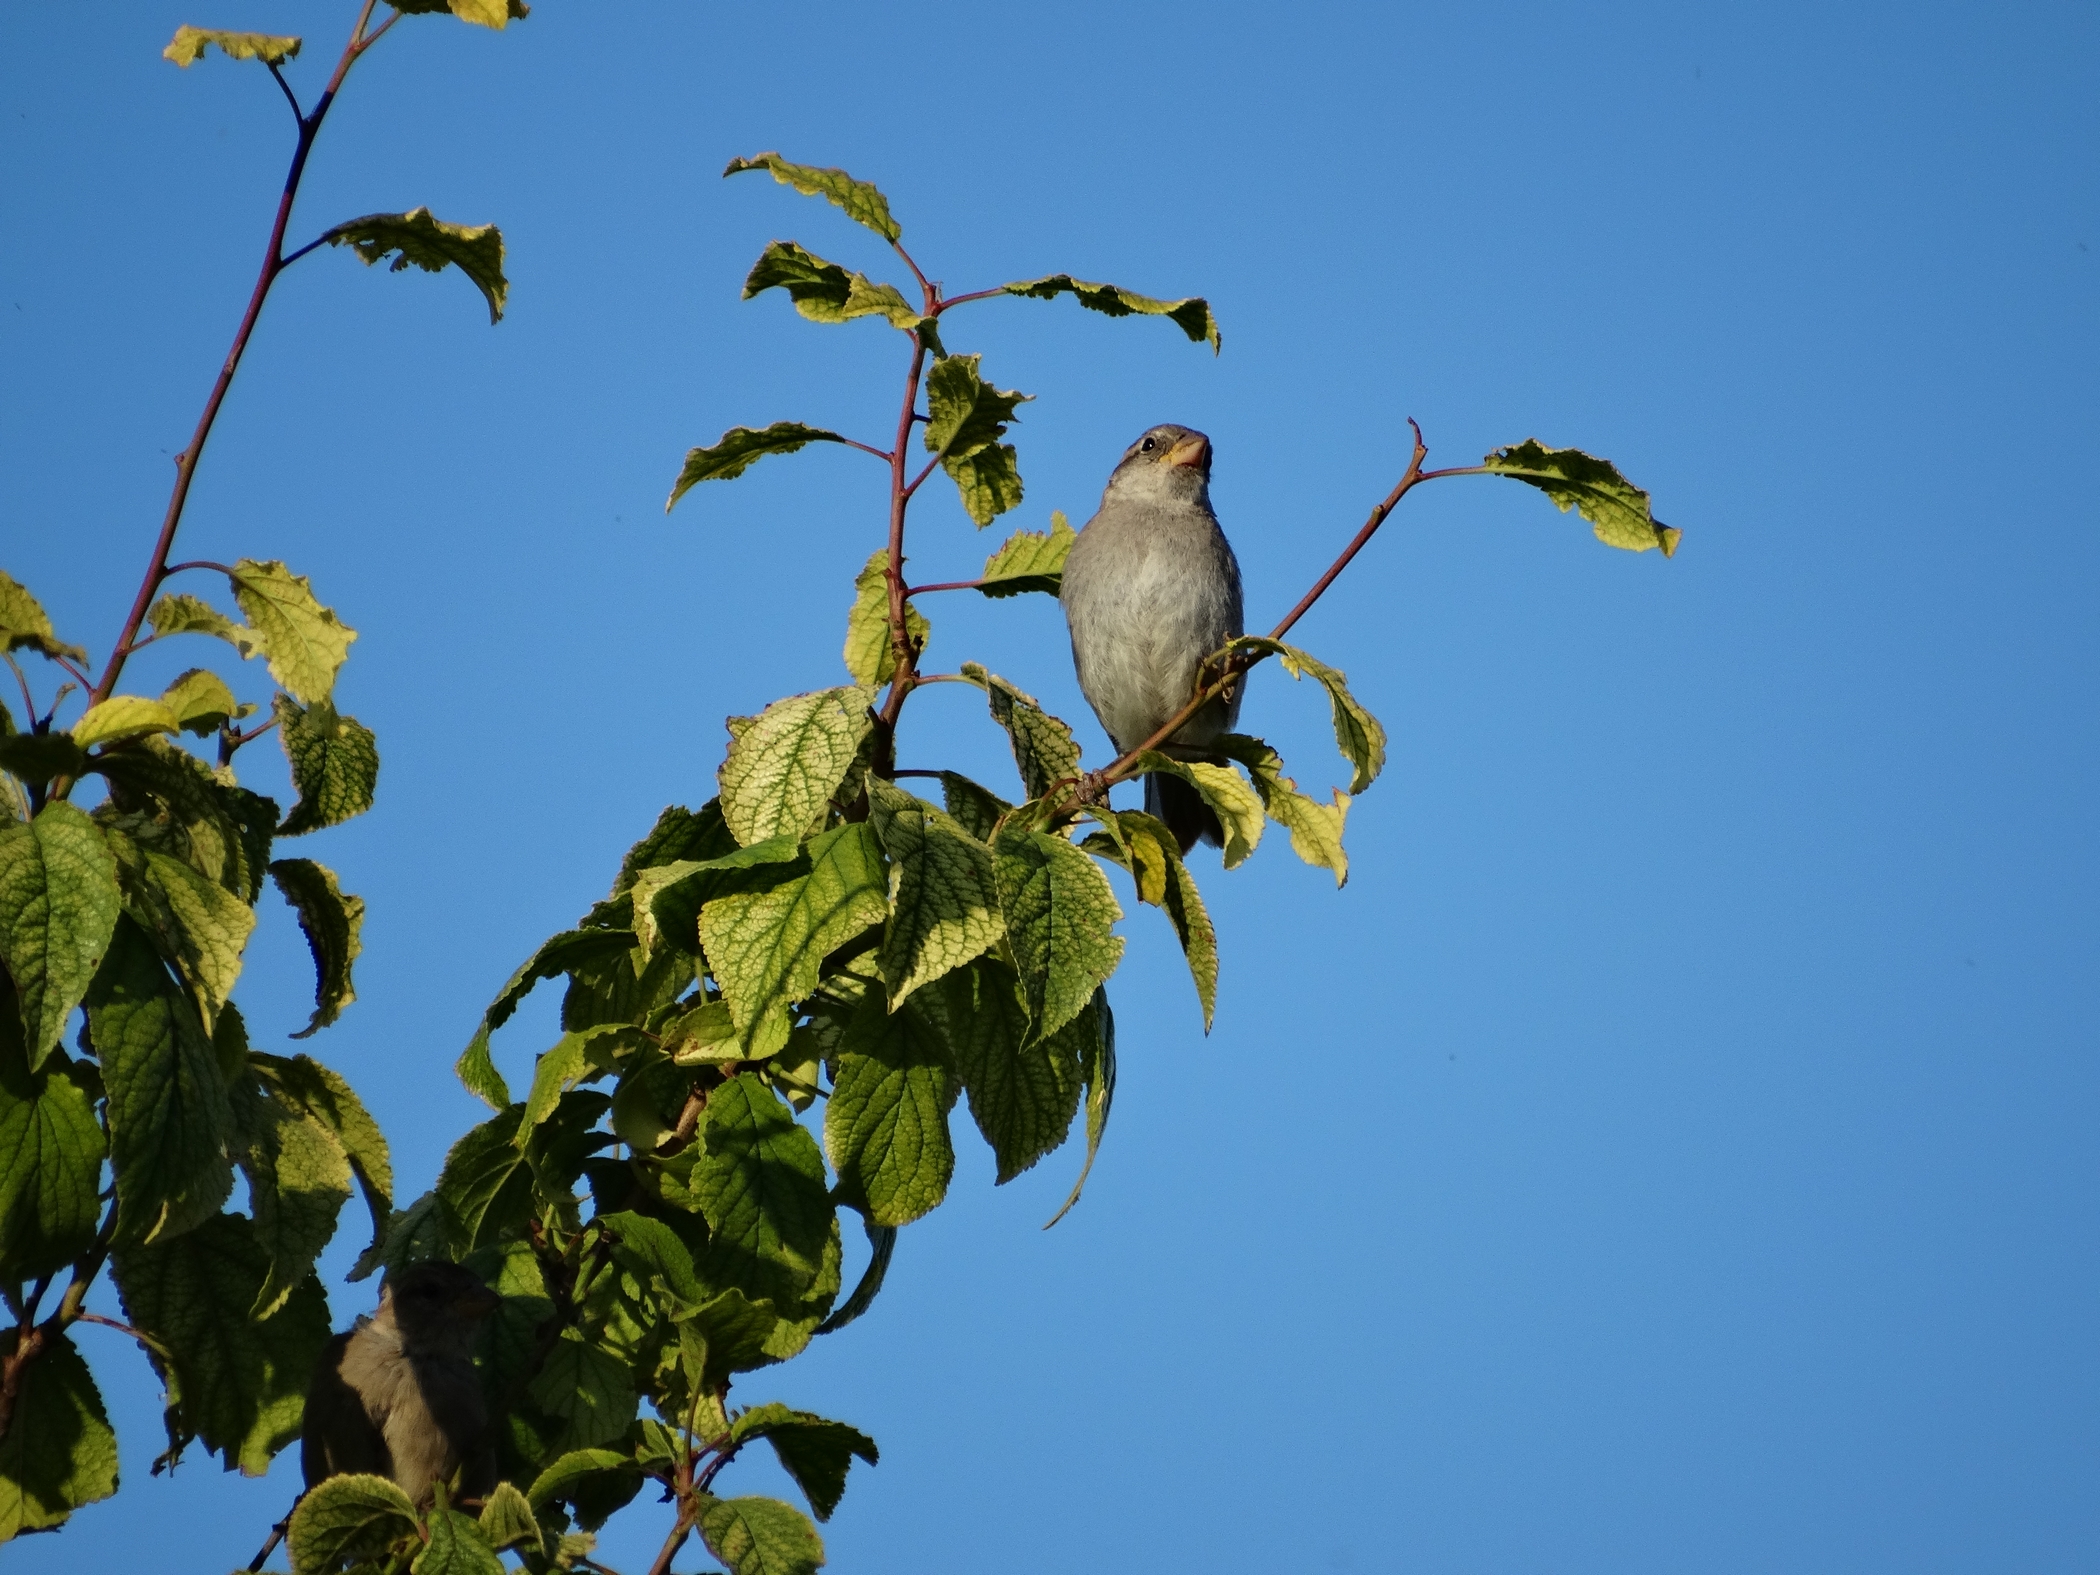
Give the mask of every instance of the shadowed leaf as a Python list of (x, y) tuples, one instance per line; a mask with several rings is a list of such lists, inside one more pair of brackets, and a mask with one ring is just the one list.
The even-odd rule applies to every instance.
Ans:
[[(42, 1350), (24, 1367), (9, 1429), (0, 1442), (0, 1541), (61, 1525), (75, 1509), (111, 1496), (117, 1489), (119, 1452), (101, 1397), (84, 1360), (66, 1333), (47, 1335)], [(13, 1355), (21, 1330), (0, 1331), (0, 1359)]]
[(910, 1002), (894, 1013), (886, 1011), (878, 992), (871, 992), (843, 1037), (832, 1093), (825, 1110), (825, 1144), (838, 1178), (839, 1194), (877, 1225), (904, 1226), (940, 1204), (953, 1174), (954, 1158), (947, 1117), (958, 1092), (937, 1020), (924, 1015)]
[(300, 835), (343, 822), (367, 811), (373, 802), (380, 764), (375, 735), (352, 717), (340, 715), (326, 698), (303, 710), (289, 695), (278, 695), (275, 706), (279, 734), (299, 799), (278, 829), (281, 836)]
[(691, 448), (666, 504), (667, 514), (690, 488), (703, 481), (733, 479), (744, 473), (757, 459), (769, 454), (796, 452), (812, 442), (846, 443), (840, 434), (794, 422), (776, 422), (763, 429), (732, 427), (713, 446)]
[(856, 1457), (872, 1465), (880, 1460), (875, 1441), (849, 1425), (790, 1408), (778, 1402), (768, 1402), (743, 1413), (735, 1419), (730, 1438), (737, 1443), (763, 1438), (773, 1445), (783, 1467), (807, 1496), (818, 1520), (828, 1520), (842, 1498), (852, 1460)]
[(1116, 1075), (1114, 1022), (1105, 991), (1098, 991), (1086, 1020), (1091, 1026), (1082, 1046), (1082, 1067), (1086, 1084), (1087, 1152), (1083, 1167), (1068, 1198), (1043, 1229), (1052, 1228), (1078, 1202), (1096, 1157), (1110, 1112)]
[(23, 586), (4, 573), (0, 573), (0, 653), (29, 648), (49, 657), (66, 656), (85, 666), (87, 659), (85, 651), (57, 640), (49, 617), (37, 599)]
[(882, 316), (894, 326), (905, 331), (916, 331), (921, 321), (919, 310), (908, 303), (895, 286), (878, 282), (817, 257), (794, 242), (771, 242), (750, 271), (741, 294), (748, 301), (770, 287), (786, 290), (799, 314), (810, 320), (825, 323), (841, 323), (865, 316)]
[(1027, 799), (1039, 798), (1059, 781), (1078, 777), (1081, 755), (1069, 726), (1043, 710), (1033, 697), (976, 663), (967, 661), (959, 668), (962, 677), (986, 690), (992, 716), (1007, 732)]
[(1071, 293), (1085, 307), (1116, 318), (1137, 314), (1163, 316), (1175, 322), (1192, 342), (1208, 342), (1216, 354), (1221, 348), (1221, 337), (1214, 317), (1205, 299), (1157, 300), (1112, 285), (1078, 280), (1062, 273), (1037, 279), (1010, 283), (1001, 287), (1009, 294), (1050, 300), (1063, 293)]
[(272, 862), (268, 870), (286, 899), (294, 909), (312, 955), (316, 976), (315, 1007), (307, 1026), (290, 1037), (300, 1040), (333, 1023), (356, 998), (352, 980), (352, 967), (361, 950), (361, 928), (366, 907), (363, 898), (341, 892), (334, 872), (311, 860), (289, 859)]
[(31, 822), (0, 825), (0, 957), (14, 981), (28, 1066), (35, 1071), (57, 1043), (75, 1007), (81, 1003), (111, 943), (121, 907), (115, 858), (91, 818), (69, 802), (50, 802)]
[(1035, 1035), (1052, 1035), (1081, 1012), (1122, 958), (1123, 940), (1111, 928), (1123, 916), (1108, 882), (1095, 861), (1063, 838), (1049, 833), (1010, 828), (994, 843), (995, 874), (1010, 946)]

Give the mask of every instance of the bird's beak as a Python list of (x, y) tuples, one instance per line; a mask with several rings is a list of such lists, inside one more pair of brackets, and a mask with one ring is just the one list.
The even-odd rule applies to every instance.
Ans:
[(1206, 438), (1200, 435), (1192, 435), (1180, 441), (1166, 456), (1168, 464), (1175, 466), (1203, 466), (1208, 462), (1210, 446)]

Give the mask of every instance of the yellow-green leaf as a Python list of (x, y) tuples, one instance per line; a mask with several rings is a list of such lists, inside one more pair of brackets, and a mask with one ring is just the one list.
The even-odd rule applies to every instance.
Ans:
[(201, 737), (214, 733), (227, 721), (246, 714), (251, 708), (243, 706), (220, 677), (207, 669), (197, 668), (182, 673), (164, 691), (160, 701), (171, 710), (182, 729)]
[(867, 710), (873, 696), (871, 687), (841, 687), (786, 698), (771, 705), (732, 743), (718, 775), (722, 815), (740, 845), (749, 846), (782, 834), (803, 836), (816, 827), (849, 771), (872, 724)]
[(1000, 939), (1004, 930), (990, 849), (947, 815), (882, 779), (870, 778), (868, 789), (872, 823), (890, 861), (890, 913), (880, 954), (890, 1010), (893, 1014), (916, 989), (982, 954)]
[(24, 587), (0, 571), (0, 653), (29, 647), (49, 657), (67, 656), (84, 665), (87, 659), (83, 649), (58, 641), (47, 614), (35, 597)]
[(1546, 493), (1563, 513), (1573, 508), (1591, 523), (1596, 538), (1607, 545), (1636, 552), (1660, 547), (1665, 557), (1673, 556), (1683, 533), (1654, 519), (1648, 492), (1629, 483), (1611, 462), (1576, 449), (1549, 449), (1532, 438), (1522, 443), (1497, 449), (1486, 456), (1482, 464), (1489, 473), (1520, 480)]
[[(876, 550), (855, 580), (855, 601), (850, 612), (843, 656), (846, 667), (858, 683), (873, 688), (888, 682), (895, 669), (895, 652), (890, 636), (888, 585), (888, 551), (884, 548)], [(914, 605), (906, 603), (906, 625), (909, 636), (922, 645), (930, 634), (930, 624)]]
[(1148, 773), (1160, 773), (1178, 777), (1192, 785), (1218, 816), (1225, 835), (1223, 867), (1232, 869), (1249, 857), (1260, 841), (1264, 825), (1263, 807), (1253, 788), (1230, 767), (1201, 762), (1183, 762), (1156, 751), (1148, 751), (1133, 759), (1133, 769)]
[(1116, 318), (1137, 314), (1164, 316), (1175, 322), (1192, 342), (1208, 342), (1216, 354), (1221, 348), (1221, 337), (1214, 317), (1205, 299), (1156, 300), (1114, 285), (1077, 280), (1063, 273), (1037, 279), (1008, 283), (1001, 288), (1016, 296), (1050, 299), (1069, 291), (1085, 307)]
[(1001, 598), (1027, 592), (1040, 592), (1056, 597), (1060, 592), (1063, 566), (1076, 537), (1063, 511), (1052, 510), (1051, 530), (1047, 533), (1020, 531), (1011, 536), (988, 560), (977, 587), (986, 597)]
[(1294, 852), (1306, 863), (1331, 870), (1339, 887), (1347, 882), (1348, 862), (1343, 846), (1344, 821), (1353, 799), (1339, 789), (1333, 790), (1332, 803), (1324, 804), (1299, 792), (1293, 779), (1283, 775), (1280, 755), (1263, 741), (1245, 735), (1225, 734), (1208, 745), (1247, 767), (1269, 818), (1288, 829)]
[(15, 983), (29, 1068), (34, 1072), (50, 1053), (102, 963), (119, 920), (121, 902), (115, 860), (100, 831), (89, 816), (67, 801), (49, 802), (32, 821), (0, 827), (0, 958)]
[(1373, 782), (1385, 764), (1387, 737), (1382, 725), (1356, 700), (1347, 687), (1346, 675), (1297, 648), (1260, 636), (1241, 636), (1229, 642), (1229, 649), (1275, 653), (1295, 679), (1311, 676), (1321, 683), (1329, 695), (1337, 747), (1352, 766), (1351, 795), (1360, 794)]
[(761, 169), (770, 171), (778, 182), (790, 186), (802, 194), (822, 196), (855, 220), (894, 244), (899, 238), (902, 230), (892, 217), (885, 197), (873, 184), (856, 180), (841, 169), (800, 165), (784, 160), (778, 153), (769, 151), (747, 158), (732, 159), (724, 171), (724, 178), (737, 173)]
[(118, 694), (92, 707), (69, 730), (76, 744), (83, 748), (153, 733), (178, 733), (182, 725), (177, 713), (165, 701)]
[(319, 603), (306, 576), (294, 575), (283, 562), (243, 559), (234, 564), (230, 576), (236, 598), (250, 625), (263, 635), (267, 661), (272, 675), (283, 688), (300, 701), (309, 705), (331, 696), (336, 675), (357, 635), (330, 609)]
[(1124, 942), (1111, 928), (1123, 915), (1105, 876), (1094, 860), (1060, 836), (1009, 827), (994, 844), (994, 872), (1008, 939), (1035, 1036), (1047, 1037), (1077, 1016), (1120, 962)]
[(439, 272), (448, 266), (457, 266), (484, 296), (494, 324), (502, 317), (507, 299), (507, 280), (504, 274), (505, 244), (496, 225), (462, 226), (435, 219), (426, 206), (405, 213), (368, 215), (333, 227), (321, 237), (334, 245), (349, 244), (368, 266), (396, 253), (389, 271), (400, 272), (412, 263), (426, 272)]
[(840, 434), (792, 422), (776, 422), (763, 429), (731, 427), (715, 445), (690, 449), (666, 505), (667, 514), (691, 487), (705, 480), (729, 480), (740, 476), (759, 458), (769, 454), (795, 452), (813, 442), (847, 442)]
[(300, 37), (207, 29), (183, 25), (178, 27), (170, 43), (163, 50), (163, 57), (185, 68), (199, 60), (210, 46), (216, 46), (229, 57), (238, 60), (256, 59), (270, 65), (278, 65), (299, 53), (303, 43)]
[(785, 289), (799, 314), (812, 321), (835, 324), (866, 316), (882, 316), (901, 331), (916, 331), (921, 321), (919, 309), (909, 304), (895, 286), (879, 282), (818, 257), (790, 240), (771, 242), (749, 272), (741, 294), (747, 301), (769, 288)]
[(153, 603), (146, 617), (158, 637), (194, 632), (213, 636), (233, 645), (244, 660), (264, 649), (263, 639), (258, 630), (234, 621), (195, 597), (184, 594), (168, 594)]

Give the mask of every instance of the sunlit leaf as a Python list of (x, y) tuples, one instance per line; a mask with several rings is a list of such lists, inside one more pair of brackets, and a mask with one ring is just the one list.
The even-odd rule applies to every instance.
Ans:
[(336, 675), (357, 635), (330, 610), (319, 603), (306, 576), (292, 574), (282, 562), (241, 559), (234, 564), (230, 576), (235, 596), (250, 625), (262, 635), (269, 669), (280, 685), (299, 701), (310, 705), (331, 696)]
[(989, 849), (949, 816), (887, 782), (871, 778), (868, 788), (872, 822), (890, 860), (891, 912), (879, 954), (891, 1012), (896, 1011), (915, 989), (981, 954), (1001, 937), (1004, 929)]
[[(848, 671), (859, 684), (873, 688), (887, 683), (895, 670), (895, 652), (891, 637), (888, 589), (888, 550), (882, 547), (873, 554), (855, 580), (855, 601), (850, 612), (843, 656)], [(930, 633), (930, 624), (911, 602), (905, 604), (906, 629), (910, 638), (922, 648)]]
[(508, 284), (504, 274), (505, 244), (497, 225), (462, 226), (435, 219), (426, 206), (405, 213), (368, 215), (333, 227), (321, 237), (333, 245), (350, 245), (368, 266), (394, 253), (390, 271), (400, 272), (411, 264), (432, 273), (456, 265), (485, 297), (493, 324), (501, 318), (506, 305)]
[(1043, 710), (1033, 697), (972, 661), (961, 665), (960, 675), (986, 691), (992, 715), (1007, 732), (1027, 799), (1039, 798), (1060, 781), (1076, 778), (1080, 772), (1080, 752), (1069, 726)]
[(245, 709), (220, 677), (208, 669), (196, 668), (182, 673), (164, 691), (161, 700), (171, 711), (182, 729), (202, 738), (214, 733), (226, 722), (245, 713)]
[(698, 1526), (707, 1547), (735, 1575), (812, 1575), (824, 1562), (823, 1542), (807, 1518), (798, 1510), (776, 1499), (757, 1497), (718, 1499), (701, 1497)]
[(66, 656), (83, 665), (87, 659), (85, 650), (59, 641), (48, 616), (39, 602), (27, 589), (0, 571), (0, 653), (28, 648), (50, 657)]
[(714, 445), (690, 449), (666, 505), (667, 514), (690, 488), (703, 481), (733, 479), (744, 473), (757, 459), (769, 454), (796, 452), (812, 442), (847, 442), (840, 434), (794, 422), (776, 422), (763, 429), (732, 427)]
[(193, 633), (207, 634), (230, 643), (245, 660), (263, 650), (263, 638), (257, 630), (233, 620), (195, 597), (184, 594), (167, 594), (155, 601), (149, 609), (147, 617), (157, 636)]
[(1011, 295), (1049, 299), (1070, 291), (1084, 307), (1115, 317), (1137, 314), (1163, 316), (1175, 322), (1192, 342), (1208, 342), (1216, 353), (1221, 347), (1221, 337), (1214, 317), (1205, 299), (1157, 300), (1114, 285), (1077, 280), (1063, 273), (1036, 279), (1009, 283), (1001, 287)]
[(1575, 449), (1549, 449), (1532, 438), (1522, 443), (1497, 449), (1486, 456), (1482, 464), (1489, 473), (1523, 481), (1546, 493), (1564, 513), (1573, 508), (1591, 523), (1596, 538), (1607, 545), (1637, 552), (1659, 547), (1666, 557), (1673, 556), (1683, 533), (1654, 520), (1648, 492), (1629, 483), (1611, 462)]
[(1011, 949), (1035, 1034), (1049, 1036), (1079, 1014), (1120, 962), (1124, 942), (1111, 928), (1123, 915), (1097, 862), (1064, 839), (1050, 833), (1010, 828), (994, 844), (996, 881)]
[(69, 729), (75, 743), (82, 748), (157, 733), (173, 734), (181, 731), (181, 719), (165, 701), (133, 696), (118, 695), (94, 705)]
[(1331, 870), (1339, 887), (1347, 882), (1348, 862), (1343, 846), (1343, 826), (1352, 798), (1336, 788), (1328, 805), (1298, 792), (1295, 781), (1283, 775), (1280, 755), (1263, 741), (1245, 735), (1225, 734), (1211, 741), (1208, 746), (1246, 766), (1269, 817), (1289, 830), (1293, 849), (1306, 863)]
[(1245, 636), (1229, 641), (1229, 649), (1275, 653), (1295, 679), (1311, 675), (1327, 690), (1331, 704), (1334, 729), (1339, 750), (1352, 766), (1353, 773), (1349, 793), (1359, 795), (1376, 779), (1386, 760), (1387, 736), (1381, 724), (1356, 700), (1347, 687), (1345, 675), (1299, 649), (1265, 637)]
[(881, 316), (900, 329), (914, 331), (922, 320), (918, 309), (907, 302), (895, 286), (874, 281), (813, 255), (794, 242), (770, 242), (748, 275), (741, 294), (747, 301), (769, 288), (785, 289), (801, 316), (820, 323), (841, 323), (865, 316)]
[(822, 196), (855, 220), (893, 243), (899, 239), (902, 230), (892, 217), (885, 197), (873, 184), (856, 180), (842, 170), (789, 163), (776, 152), (763, 152), (749, 158), (733, 158), (723, 172), (725, 177), (741, 172), (762, 169), (770, 171), (776, 180), (804, 194)]
[(723, 817), (739, 844), (747, 847), (779, 835), (804, 835), (815, 828), (849, 771), (872, 724), (868, 709), (874, 693), (867, 687), (842, 687), (789, 697), (768, 706), (752, 725), (735, 738), (718, 773)]
[(762, 1438), (772, 1444), (783, 1467), (807, 1496), (818, 1520), (827, 1520), (842, 1498), (852, 1460), (857, 1457), (873, 1466), (880, 1457), (874, 1440), (849, 1425), (790, 1408), (778, 1402), (768, 1402), (738, 1415), (730, 1436), (736, 1444)]
[(1064, 563), (1077, 537), (1062, 511), (1052, 510), (1050, 532), (1017, 532), (988, 559), (977, 588), (987, 597), (1001, 598), (1031, 591), (1057, 596), (1060, 591)]

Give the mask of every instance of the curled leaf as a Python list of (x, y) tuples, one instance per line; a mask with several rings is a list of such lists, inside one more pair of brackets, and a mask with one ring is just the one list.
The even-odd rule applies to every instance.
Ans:
[(259, 33), (204, 29), (182, 24), (162, 52), (163, 57), (186, 69), (202, 57), (210, 46), (216, 46), (230, 58), (238, 60), (257, 59), (269, 65), (277, 65), (298, 54), (303, 40), (296, 36), (279, 36)]
[(439, 272), (448, 266), (457, 266), (484, 295), (493, 324), (502, 318), (507, 299), (507, 280), (504, 274), (505, 248), (500, 230), (494, 225), (462, 226), (435, 219), (426, 206), (405, 213), (368, 215), (333, 227), (321, 237), (333, 245), (350, 245), (368, 266), (396, 253), (389, 271), (400, 272), (412, 263), (427, 272)]
[(847, 440), (839, 434), (793, 422), (776, 422), (763, 429), (731, 427), (716, 444), (689, 450), (683, 467), (666, 504), (667, 514), (690, 488), (703, 480), (729, 480), (740, 476), (759, 458), (769, 454), (796, 452), (810, 443), (820, 441), (843, 443)]
[(747, 158), (733, 158), (723, 172), (725, 177), (743, 172), (762, 169), (770, 171), (778, 182), (790, 186), (802, 194), (821, 196), (838, 207), (850, 217), (894, 244), (900, 237), (901, 228), (892, 217), (885, 197), (873, 184), (856, 180), (841, 169), (799, 165), (783, 159), (778, 153), (769, 151)]
[(1136, 314), (1165, 316), (1180, 326), (1190, 341), (1210, 343), (1215, 355), (1221, 348), (1221, 335), (1207, 301), (1200, 297), (1168, 301), (1147, 297), (1114, 285), (1077, 280), (1063, 273), (1037, 279), (1008, 283), (1001, 288), (1011, 295), (1048, 299), (1069, 291), (1085, 307), (1117, 318)]
[(1522, 443), (1498, 449), (1486, 456), (1482, 464), (1489, 473), (1523, 481), (1546, 493), (1564, 513), (1573, 508), (1591, 523), (1596, 538), (1607, 545), (1636, 552), (1659, 547), (1666, 558), (1674, 555), (1682, 533), (1653, 519), (1649, 494), (1626, 480), (1611, 462), (1575, 449), (1548, 449), (1533, 438)]

